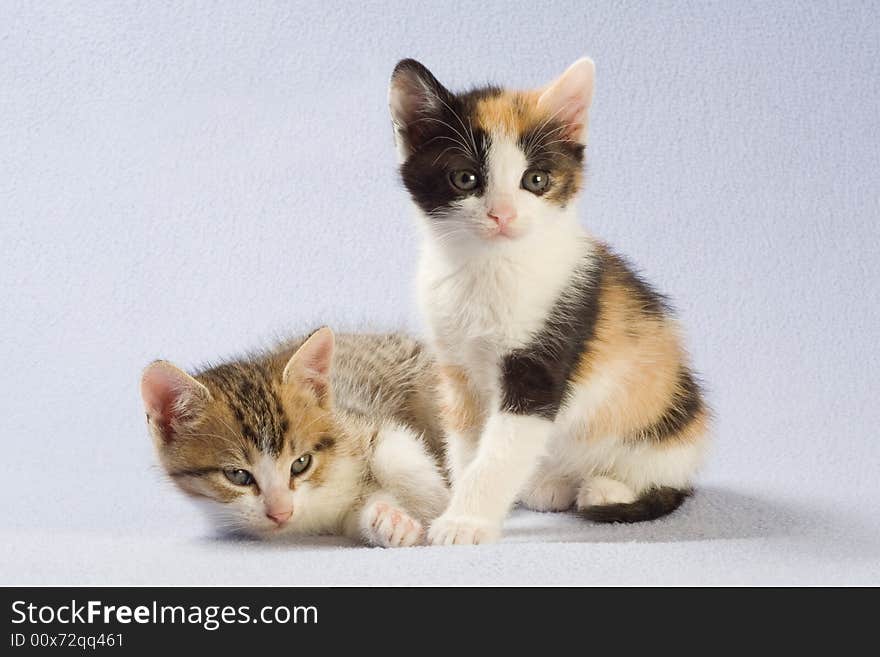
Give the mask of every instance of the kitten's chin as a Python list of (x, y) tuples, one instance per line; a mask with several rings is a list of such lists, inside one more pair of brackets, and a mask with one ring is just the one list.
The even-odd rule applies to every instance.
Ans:
[(474, 248), (490, 249), (498, 246), (512, 244), (520, 242), (529, 235), (527, 229), (512, 229), (510, 228), (502, 229), (482, 227), (475, 230), (466, 238), (461, 241)]
[(508, 230), (495, 230), (488, 232), (483, 236), (483, 240), (491, 244), (500, 244), (518, 241), (525, 236), (525, 232), (506, 229)]
[(232, 537), (237, 537), (262, 541), (270, 541), (292, 534), (291, 525), (285, 525), (283, 526), (264, 527), (262, 526), (241, 526), (233, 529), (225, 528), (221, 526), (217, 527), (219, 533)]
[(289, 521), (281, 525), (273, 523), (265, 523), (259, 522), (249, 525), (251, 535), (262, 540), (270, 540), (289, 535), (294, 532), (294, 523)]
[(209, 498), (199, 497), (192, 500), (202, 511), (218, 536), (233, 538), (242, 538), (258, 540), (268, 540), (290, 533), (291, 523), (287, 523), (281, 526), (268, 522), (264, 526), (262, 522), (249, 519), (246, 514), (240, 514)]

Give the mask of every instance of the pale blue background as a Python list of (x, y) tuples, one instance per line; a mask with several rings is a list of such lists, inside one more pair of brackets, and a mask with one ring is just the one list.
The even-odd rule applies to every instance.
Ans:
[[(598, 73), (582, 222), (633, 260), (677, 305), (718, 417), (715, 451), (703, 478), (705, 496), (669, 523), (619, 531), (572, 524), (570, 533), (592, 556), (536, 533), (523, 546), (494, 546), (488, 571), (478, 551), (413, 550), (403, 554), (317, 548), (308, 553), (321, 572), (293, 568), (286, 582), (437, 581), (578, 582), (613, 581), (872, 581), (879, 584), (876, 542), (860, 551), (853, 537), (878, 530), (878, 302), (880, 218), (880, 3), (761, 2), (196, 3), (0, 2), (0, 359), (0, 437), (4, 462), (1, 582), (266, 581), (265, 563), (292, 559), (291, 553), (198, 542), (205, 531), (190, 508), (158, 482), (136, 387), (142, 366), (160, 356), (191, 367), (324, 322), (339, 328), (419, 328), (411, 291), (417, 241), (407, 199), (398, 183), (386, 102), (386, 82), (397, 59), (414, 55), (452, 88), (489, 81), (522, 86), (541, 85), (585, 53), (596, 59)], [(768, 536), (787, 521), (795, 527), (775, 542)], [(676, 554), (681, 570), (652, 567)], [(521, 513), (514, 522), (552, 522)]]

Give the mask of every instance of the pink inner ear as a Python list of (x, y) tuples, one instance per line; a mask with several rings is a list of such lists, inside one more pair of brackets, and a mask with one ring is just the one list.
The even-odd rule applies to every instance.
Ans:
[(293, 355), (285, 368), (282, 378), (284, 382), (297, 380), (311, 387), (317, 395), (320, 400), (326, 399), (329, 391), (329, 378), (334, 349), (335, 340), (331, 330), (325, 327), (315, 332)]
[(407, 76), (401, 76), (401, 79), (394, 80), (395, 93), (392, 99), (392, 111), (395, 117), (404, 124), (400, 127), (409, 128), (411, 123), (415, 120), (427, 101), (425, 89)]
[(563, 100), (564, 104), (558, 116), (565, 127), (560, 131), (566, 138), (573, 139), (579, 138), (584, 126), (586, 111), (586, 106), (583, 101), (579, 96), (572, 96)]
[(142, 377), (141, 390), (142, 396), (146, 411), (149, 416), (165, 434), (166, 439), (170, 437), (171, 423), (182, 414), (188, 401), (194, 393), (191, 389), (192, 383), (184, 378), (181, 373), (176, 371), (171, 367), (162, 363), (156, 363), (148, 368)]
[(322, 328), (311, 336), (301, 348), (297, 355), (302, 358), (302, 364), (310, 378), (315, 377), (323, 378), (328, 376), (331, 365), (334, 348), (334, 336), (330, 330)]
[(566, 138), (585, 142), (587, 132), (588, 112), (591, 103), (593, 90), (594, 67), (591, 61), (585, 58), (574, 63), (556, 80), (543, 90), (538, 101), (539, 107), (566, 127), (559, 132)]
[(333, 353), (329, 349), (323, 348), (319, 351), (317, 350), (307, 355), (303, 362), (304, 368), (308, 378), (323, 378), (328, 375), (330, 367), (330, 359)]

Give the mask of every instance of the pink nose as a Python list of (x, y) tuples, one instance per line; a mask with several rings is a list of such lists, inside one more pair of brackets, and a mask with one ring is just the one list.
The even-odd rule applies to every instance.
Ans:
[(282, 525), (288, 521), (292, 515), (292, 508), (291, 510), (279, 511), (267, 511), (266, 514), (267, 517), (272, 520), (278, 525)]
[(517, 215), (515, 208), (509, 203), (502, 202), (494, 204), (487, 212), (487, 216), (499, 226), (502, 228), (513, 222), (516, 219)]

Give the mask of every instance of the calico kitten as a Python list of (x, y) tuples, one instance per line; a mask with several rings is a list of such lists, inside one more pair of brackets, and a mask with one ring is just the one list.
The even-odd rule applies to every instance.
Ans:
[(404, 182), (425, 230), (418, 278), (421, 305), (441, 379), (453, 491), (449, 507), (431, 526), (428, 539), (435, 544), (472, 544), (497, 539), (505, 514), (517, 498), (537, 510), (563, 510), (575, 505), (589, 518), (604, 522), (631, 522), (656, 518), (675, 510), (687, 495), (705, 448), (709, 416), (667, 304), (616, 255), (579, 226), (576, 205), (580, 189), (594, 79), (593, 61), (582, 58), (544, 89), (515, 91), (492, 87), (451, 94), (420, 62), (401, 60), (392, 75), (389, 99)]
[(148, 423), (163, 468), (182, 491), (205, 503), (220, 527), (265, 538), (285, 534), (341, 534), (381, 546), (411, 546), (423, 540), (423, 524), (440, 514), (448, 499), (447, 487), (428, 448), (440, 442), (432, 396), (434, 383), (429, 360), (418, 343), (398, 335), (340, 335), (336, 340), (329, 328), (320, 329), (306, 340), (295, 340), (272, 352), (216, 366), (191, 376), (166, 361), (156, 361), (144, 371), (141, 387)]

